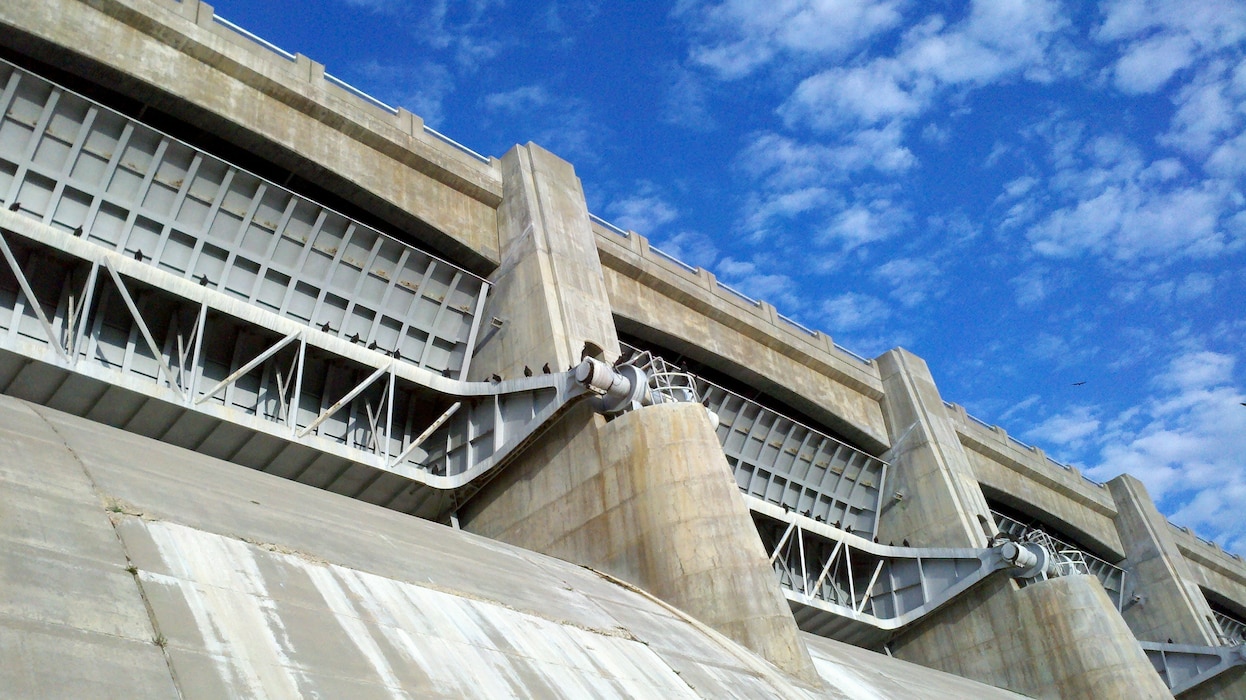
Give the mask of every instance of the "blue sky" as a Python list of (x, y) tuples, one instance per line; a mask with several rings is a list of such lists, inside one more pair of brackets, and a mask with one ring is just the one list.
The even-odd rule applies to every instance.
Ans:
[(1246, 2), (991, 0), (976, 2), (880, 0), (677, 0), (665, 3), (614, 3), (591, 0), (408, 2), (396, 0), (215, 0), (218, 14), (285, 49), (325, 63), (329, 72), (380, 99), (420, 114), (429, 125), (482, 154), (501, 156), (514, 144), (535, 141), (575, 164), (593, 212), (755, 297), (867, 358), (899, 344), (926, 358), (945, 398), (1102, 482), (1126, 470), (1142, 479), (1165, 514), (1235, 552), (1246, 554), (1246, 159)]

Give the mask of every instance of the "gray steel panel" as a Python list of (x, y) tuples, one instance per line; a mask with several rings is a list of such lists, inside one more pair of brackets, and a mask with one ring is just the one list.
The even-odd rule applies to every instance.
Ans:
[(468, 343), (479, 320), (479, 300), (489, 286), (482, 279), (100, 106), (9, 64), (0, 63), (0, 105), (6, 105), (0, 126), (0, 205), (18, 204), (23, 213), (65, 231), (81, 229), (86, 239), (187, 279), (197, 280), (248, 302), (383, 351), (438, 372), (462, 375), (469, 358)]

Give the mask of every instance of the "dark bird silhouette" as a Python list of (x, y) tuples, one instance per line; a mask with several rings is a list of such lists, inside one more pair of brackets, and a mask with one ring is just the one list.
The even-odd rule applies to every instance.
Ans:
[(356, 332), (349, 338), (350, 342), (358, 344), (361, 340), (360, 335)]
[(894, 547), (895, 545), (894, 541), (889, 541), (888, 547)]
[(73, 231), (73, 235), (76, 237), (81, 237), (83, 233), (83, 227), (78, 225)]
[(908, 548), (906, 547), (910, 547), (910, 543), (908, 539), (903, 539), (902, 542), (902, 546)]
[(1079, 381), (1073, 383), (1072, 386), (1081, 386), (1086, 384), (1086, 381)]
[(378, 349), (378, 345), (374, 340), (367, 345), (368, 350), (376, 350)]
[(396, 348), (393, 352), (392, 355), (396, 360), (401, 360), (402, 358), (400, 351), (401, 350)]
[(451, 378), (452, 373), (451, 369), (447, 368), (442, 370), (442, 376), (447, 378)]
[(1174, 643), (1172, 638), (1168, 638), (1167, 641), (1168, 644), (1172, 644)]
[(533, 372), (529, 367), (525, 365), (523, 371), (523, 373), (525, 377), (529, 377), (533, 376)]
[(20, 208), (20, 202), (15, 201), (8, 207), (10, 211), (17, 212)]
[(850, 524), (844, 528), (845, 533), (852, 534), (853, 532), (853, 528)]
[(551, 372), (551, 368), (548, 362), (543, 365), (542, 370), (543, 374), (550, 374)]
[(877, 544), (879, 543), (879, 539), (876, 535), (873, 539), (873, 543)]
[[(200, 286), (206, 287), (209, 283), (209, 279), (206, 274), (201, 274), (199, 277), (199, 282)], [(326, 321), (326, 326), (328, 325)]]
[(1246, 406), (1246, 402), (1244, 402), (1240, 404), (1243, 406)]
[(841, 520), (836, 520), (833, 525), (836, 529), (840, 529), (841, 527)]
[(815, 516), (816, 521), (821, 523), (825, 523), (825, 518), (821, 515), (820, 514)]
[[(319, 326), (322, 331), (328, 333), (334, 332), (331, 327), (330, 322), (327, 321)], [(206, 280), (206, 275), (205, 278)]]
[(134, 258), (136, 261), (143, 262), (145, 256), (141, 250), (136, 250), (134, 254)]
[(494, 383), (498, 383), (502, 381), (502, 377), (498, 374), (495, 373), (491, 375), (490, 380)]

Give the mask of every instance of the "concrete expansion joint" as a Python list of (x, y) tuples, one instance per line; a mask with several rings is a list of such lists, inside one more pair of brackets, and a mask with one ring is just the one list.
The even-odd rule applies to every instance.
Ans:
[(126, 561), (125, 571), (132, 577), (139, 597), (142, 601), (152, 632), (151, 643), (160, 648), (162, 657), (168, 669), (173, 686), (179, 698), (185, 697), (183, 691), (167, 647), (168, 639), (162, 632), (153, 607), (143, 585), (139, 570), (135, 565), (127, 545), (118, 528), (121, 517), (137, 517), (147, 519), (138, 508), (119, 499), (106, 496), (85, 463), (53, 423), (37, 406), (27, 403), (28, 408), (44, 423), (60, 442), (62, 447), (80, 467), (92, 491), (99, 500), (117, 543)]

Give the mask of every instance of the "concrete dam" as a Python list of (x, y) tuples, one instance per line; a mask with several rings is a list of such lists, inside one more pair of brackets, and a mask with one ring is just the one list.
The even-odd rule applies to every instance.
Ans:
[(0, 696), (18, 698), (586, 698), (1246, 698), (1246, 563), (1165, 519), (1135, 477), (1097, 483), (944, 400), (924, 360), (901, 348), (867, 359), (670, 256), (590, 213), (573, 165), (533, 142), (487, 158), (339, 81), (314, 61), (262, 42), (197, 0), (48, 0), (0, 5), (0, 629)]

